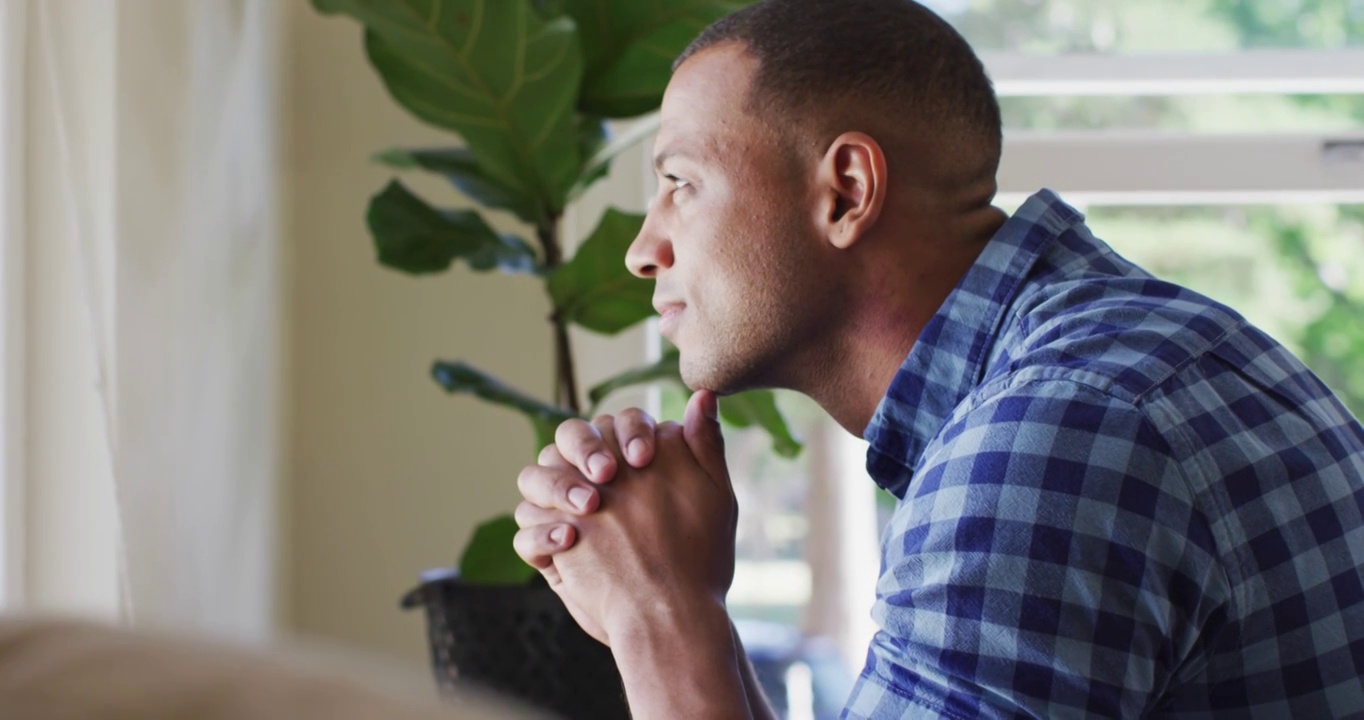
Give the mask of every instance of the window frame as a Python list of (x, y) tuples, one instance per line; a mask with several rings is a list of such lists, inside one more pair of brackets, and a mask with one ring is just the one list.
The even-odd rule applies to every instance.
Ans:
[[(1049, 187), (1080, 204), (1233, 204), (1320, 201), (1338, 203), (1364, 202), (1364, 128), (1359, 131), (1323, 133), (1180, 133), (1149, 131), (1006, 131), (999, 178), (1000, 202), (1016, 202), (1042, 187)], [(1364, 50), (1248, 50), (1211, 54), (1129, 55), (1032, 55), (1004, 52), (980, 54), (1000, 97), (1183, 95), (1206, 94), (1364, 94)]]
[(1364, 94), (1364, 50), (1258, 49), (1206, 54), (1076, 54), (1042, 55), (995, 51), (979, 53), (999, 96), (1096, 95), (1107, 96), (1228, 94)]
[(999, 176), (999, 202), (1014, 202), (1046, 186), (1058, 191), (1065, 200), (1086, 204), (1151, 204), (1174, 205), (1313, 202), (1364, 203), (1364, 131), (1327, 134), (1203, 134), (1097, 131), (1044, 133), (1024, 132), (1006, 134)]

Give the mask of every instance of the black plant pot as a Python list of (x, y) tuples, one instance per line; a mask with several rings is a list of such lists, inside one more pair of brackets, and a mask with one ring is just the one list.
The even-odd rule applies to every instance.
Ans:
[(402, 608), (425, 607), (433, 668), (438, 685), (445, 690), (466, 682), (477, 684), (571, 719), (628, 720), (629, 714), (619, 674), (609, 649), (586, 634), (569, 614), (559, 597), (540, 580), (525, 586), (492, 586), (464, 584), (455, 571), (441, 570), (422, 574), (422, 583), (403, 597)]

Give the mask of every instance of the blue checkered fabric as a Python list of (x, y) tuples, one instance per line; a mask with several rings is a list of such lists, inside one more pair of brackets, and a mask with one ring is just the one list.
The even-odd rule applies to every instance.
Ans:
[(1043, 190), (1009, 219), (921, 334), (867, 429), (869, 471), (876, 481), (901, 499), (883, 538), (883, 562), (873, 614), (880, 627), (843, 715), (854, 718), (1191, 717), (1340, 718), (1364, 714), (1364, 429), (1322, 383), (1291, 354), (1232, 310), (1186, 289), (1155, 279), (1092, 236), (1080, 214)]

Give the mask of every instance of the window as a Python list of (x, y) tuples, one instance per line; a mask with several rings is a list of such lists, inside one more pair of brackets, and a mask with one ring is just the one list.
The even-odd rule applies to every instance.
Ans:
[(923, 0), (962, 32), (978, 51), (1043, 56), (1089, 53), (1120, 54), (1189, 53), (1233, 53), (1244, 50), (1274, 48), (1332, 50), (1364, 46), (1364, 6), (1356, 0), (1147, 0), (1138, 4), (1127, 0)]

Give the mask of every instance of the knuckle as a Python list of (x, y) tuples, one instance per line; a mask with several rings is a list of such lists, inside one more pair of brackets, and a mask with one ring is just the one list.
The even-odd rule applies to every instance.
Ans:
[(568, 491), (574, 483), (575, 478), (569, 473), (562, 472), (554, 473), (549, 479), (549, 490), (556, 499), (566, 499)]
[(655, 423), (653, 418), (646, 412), (639, 408), (631, 408), (622, 414), (622, 420), (626, 425), (635, 427), (650, 428), (654, 427)]
[(605, 452), (610, 455), (618, 440), (617, 432), (619, 420), (616, 416), (608, 415), (602, 415), (594, 421), (594, 426), (597, 432), (597, 440), (583, 452), (585, 458), (596, 452)]
[(559, 454), (568, 461), (573, 462), (586, 457), (600, 440), (600, 432), (594, 424), (582, 419), (573, 419), (561, 424), (556, 434), (556, 443)]
[(517, 476), (517, 487), (523, 496), (527, 495), (533, 485), (535, 476), (538, 474), (539, 466), (525, 466)]
[(574, 440), (582, 435), (585, 428), (590, 428), (589, 424), (580, 418), (571, 418), (561, 423), (556, 429), (555, 436), (556, 444), (562, 445), (569, 444)]
[(522, 559), (530, 562), (535, 555), (533, 551), (535, 540), (534, 530), (530, 528), (526, 528), (517, 532), (513, 538), (513, 548)]
[(520, 530), (513, 538), (513, 547), (518, 556), (529, 565), (542, 570), (552, 564), (552, 549), (546, 541), (548, 537), (548, 526), (537, 526)]
[(518, 477), (518, 487), (524, 500), (534, 507), (547, 508), (560, 507), (569, 487), (574, 483), (578, 475), (577, 471), (570, 468), (544, 467), (539, 465), (526, 468)]
[(537, 459), (538, 465), (551, 465), (561, 462), (563, 458), (556, 445), (550, 444), (542, 449)]
[(517, 505), (514, 511), (513, 516), (519, 527), (523, 529), (533, 524), (536, 514), (536, 506), (527, 501), (523, 501)]

